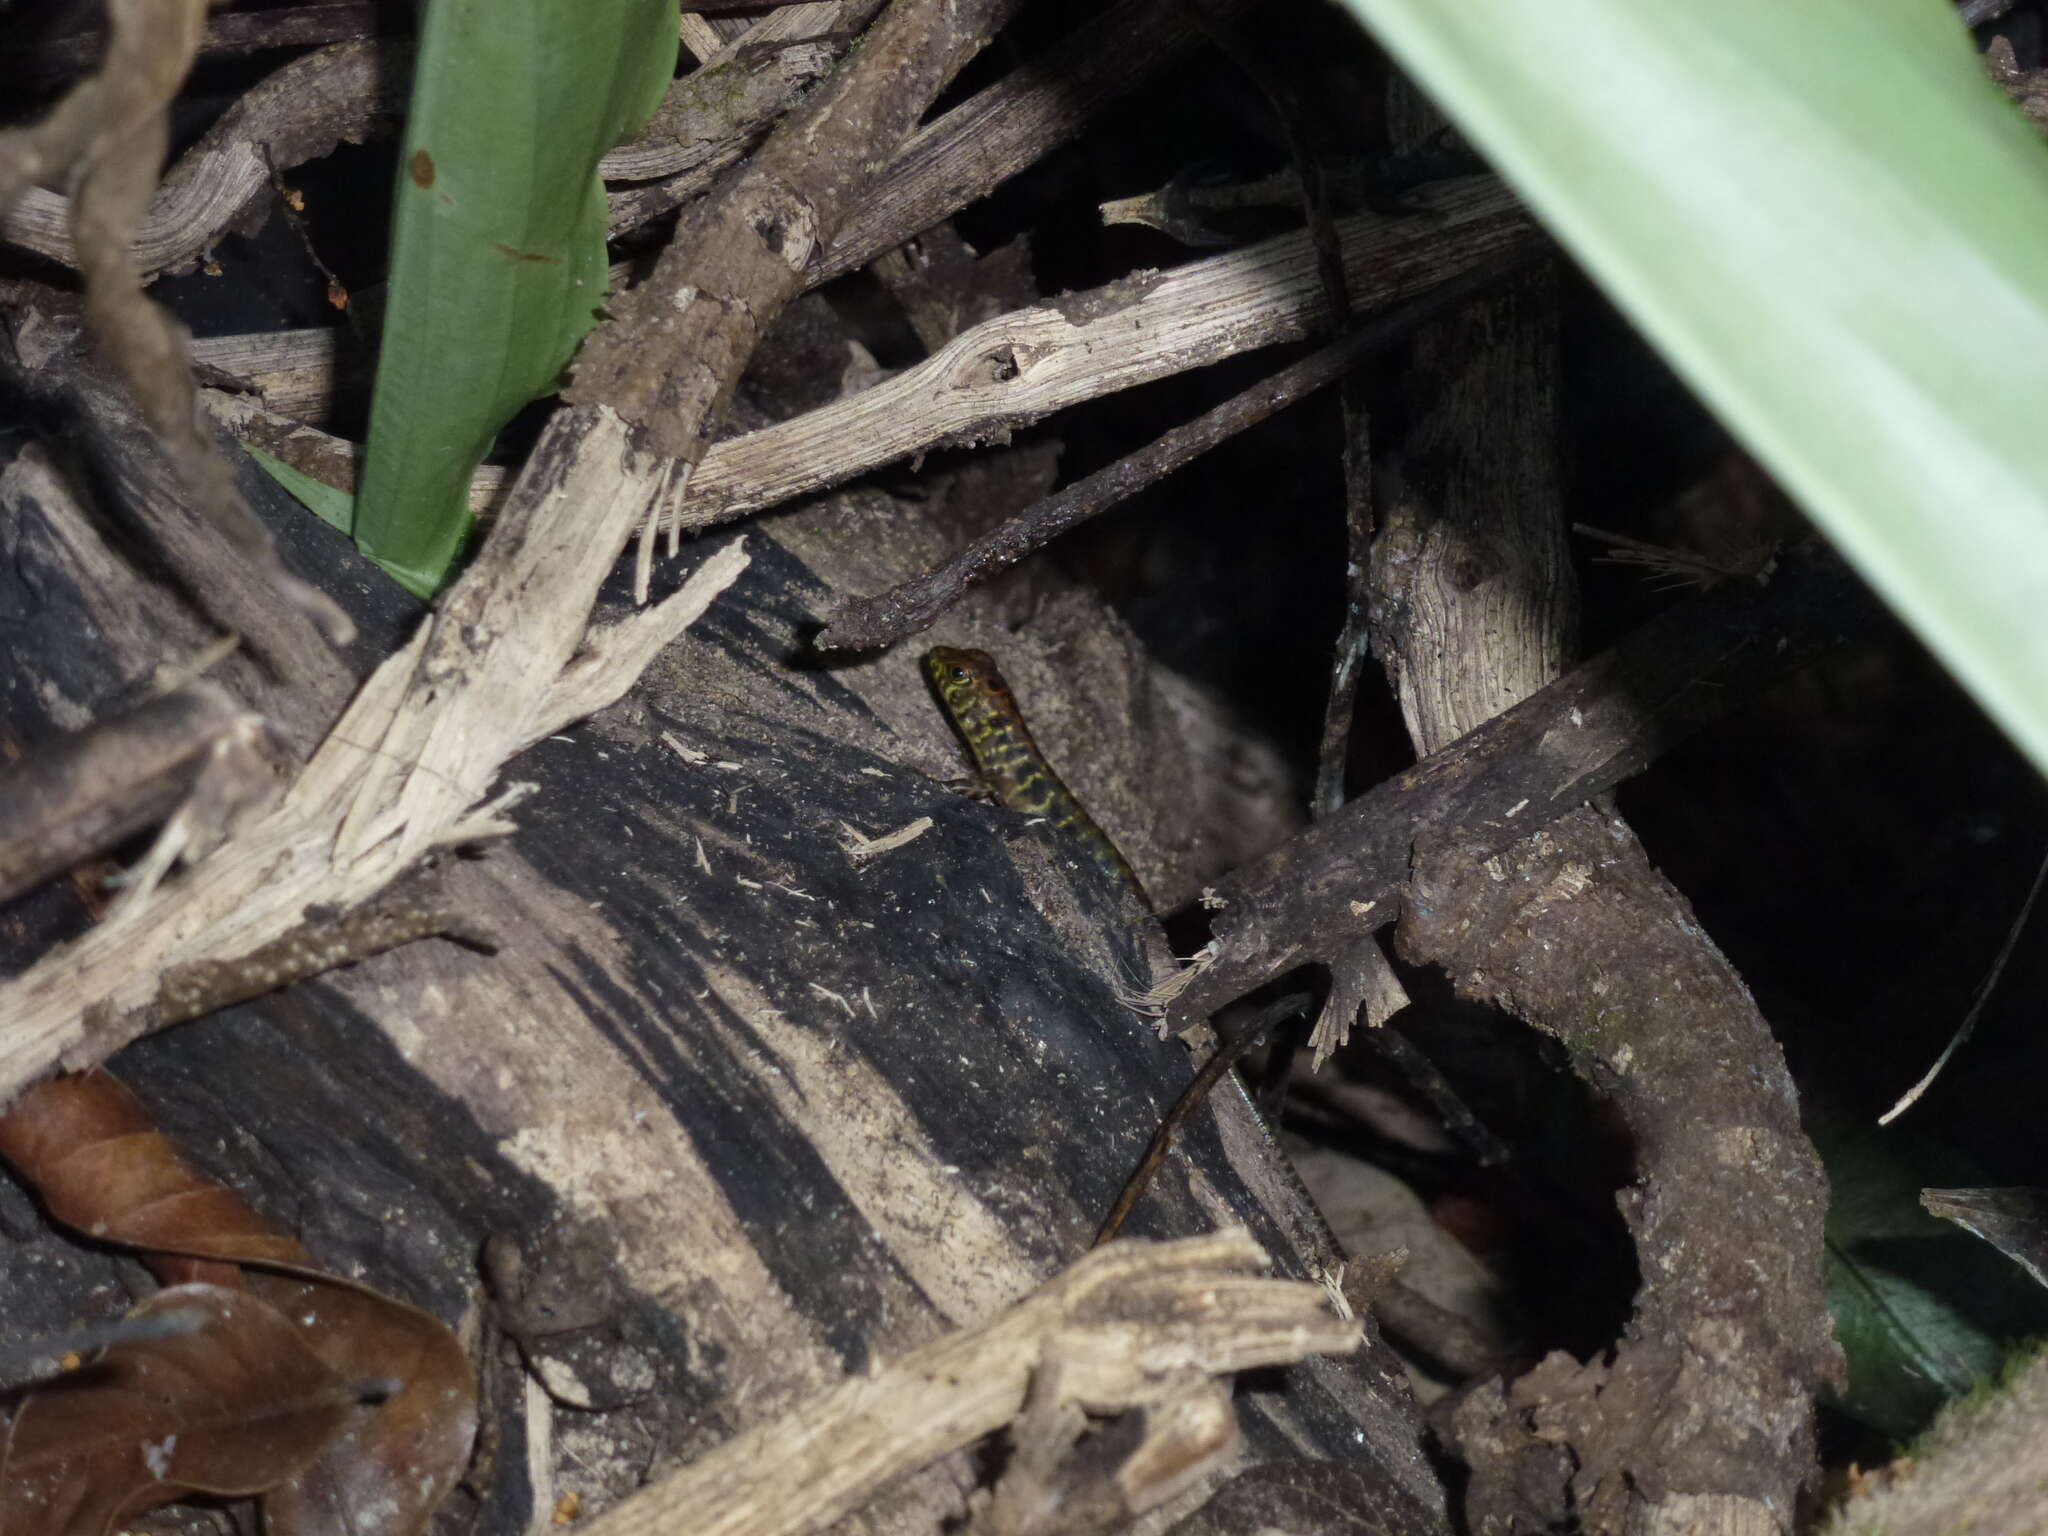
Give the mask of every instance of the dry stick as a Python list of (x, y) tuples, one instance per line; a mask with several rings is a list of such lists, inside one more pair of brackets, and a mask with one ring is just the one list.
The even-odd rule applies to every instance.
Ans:
[(1918, 1101), (1973, 1032), (2009, 961), (2048, 878), (2048, 859), (2044, 859), (1996, 958), (1963, 1020), (1941, 1053), (1927, 1071), (1877, 1122), (1881, 1126), (1890, 1124)]
[[(339, 139), (361, 140), (382, 120), (395, 121), (404, 110), (408, 71), (397, 65), (392, 44), (342, 43), (283, 66), (244, 93), (165, 174), (134, 236), (132, 258), (144, 275), (190, 259), (256, 211), (270, 194), (264, 152), (283, 171), (331, 150)], [(70, 200), (59, 194), (31, 187), (13, 207), (0, 195), (0, 239), (73, 267), (79, 259), (70, 234)]]
[(1363, 380), (1347, 376), (1342, 389), (1344, 499), (1347, 540), (1344, 610), (1335, 646), (1311, 804), (1312, 815), (1319, 818), (1337, 810), (1342, 804), (1358, 677), (1368, 649), (1372, 542), (1375, 524), (1370, 446), (1370, 421), (1363, 395)]
[(1160, 1167), (1180, 1129), (1227, 1072), (1276, 1026), (1290, 1019), (1305, 1016), (1313, 1001), (1307, 994), (1290, 994), (1267, 1006), (1230, 1039), (1217, 1045), (1207, 1060), (1162, 1119), (1139, 1162), (1100, 1227), (1091, 1246), (1098, 1248), (1113, 1240)]
[[(1123, 0), (1090, 25), (916, 132), (805, 276), (809, 287), (858, 268), (964, 207), (1074, 135), (1099, 111), (1201, 41), (1201, 33), (1184, 14), (1182, 0)], [(1213, 10), (1226, 15), (1250, 10), (1254, 0), (1214, 0)]]
[[(1365, 651), (1373, 516), (1369, 441), (1363, 382), (1356, 372), (1346, 372), (1339, 385), (1347, 549), (1344, 615), (1335, 652), (1311, 805), (1312, 818), (1321, 819), (1341, 806), (1357, 671)], [(1263, 95), (1295, 167), (1299, 195), (1334, 333), (1356, 327), (1338, 234), (1331, 215), (1327, 176), (1301, 130), (1302, 116), (1292, 81), (1281, 76), (1261, 50), (1262, 39), (1238, 38), (1226, 20), (1208, 17), (1207, 0), (1183, 0), (1204, 17), (1208, 31), (1252, 78)], [(1347, 1040), (1362, 1006), (1371, 1005), (1369, 1024), (1377, 1028), (1409, 1001), (1375, 937), (1370, 934), (1329, 954), (1330, 986), (1311, 1034), (1312, 1070), (1319, 1071), (1332, 1052)]]
[(1186, 1386), (1191, 1373), (1218, 1375), (1356, 1348), (1362, 1329), (1335, 1316), (1320, 1285), (1264, 1278), (1267, 1257), (1241, 1228), (1210, 1235), (1157, 1244), (1129, 1242), (1089, 1254), (1019, 1303), (977, 1327), (961, 1330), (825, 1391), (651, 1484), (591, 1522), (586, 1536), (790, 1536), (822, 1530), (856, 1509), (886, 1483), (1017, 1420), (1039, 1372), (1057, 1364), (1063, 1399), (1102, 1414), (1160, 1402)]
[(1486, 855), (1515, 843), (1567, 811), (1631, 776), (1679, 741), (1876, 620), (1868, 595), (1832, 554), (1810, 546), (1787, 554), (1764, 588), (1700, 597), (1658, 616), (1617, 644), (1419, 764), (1353, 800), (1331, 817), (1217, 883), (1216, 935), (1198, 974), (1169, 1005), (1174, 1027), (1183, 1027), (1262, 983), (1293, 956), (1324, 951), (1396, 919), (1417, 845), (1456, 844)]
[[(1334, 649), (1310, 808), (1312, 820), (1323, 820), (1342, 807), (1359, 672), (1368, 651), (1375, 513), (1369, 415), (1364, 381), (1356, 372), (1346, 375), (1339, 385), (1346, 542), (1343, 613)], [(1319, 1071), (1332, 1053), (1348, 1042), (1364, 1000), (1377, 999), (1367, 1021), (1372, 1038), (1384, 1056), (1397, 1060), (1406, 1040), (1381, 1028), (1410, 1001), (1375, 934), (1367, 934), (1329, 954), (1330, 992), (1311, 1035), (1312, 1071)]]
[[(964, 331), (939, 353), (852, 396), (765, 429), (721, 442), (707, 454), (673, 515), (685, 528), (710, 526), (799, 495), (806, 495), (928, 448), (1007, 440), (1015, 430), (1070, 405), (1187, 370), (1251, 349), (1305, 338), (1327, 312), (1306, 235), (1279, 237), (1160, 273), (1141, 272), (1085, 293), (1067, 295), (1004, 314)], [(1371, 312), (1410, 298), (1459, 273), (1542, 239), (1517, 201), (1492, 177), (1474, 177), (1425, 187), (1416, 198), (1431, 214), (1395, 219), (1366, 214), (1342, 221), (1348, 281), (1359, 306)]]
[(872, 649), (887, 646), (925, 629), (972, 584), (1010, 566), (1073, 527), (1105, 511), (1235, 435), (1343, 376), (1362, 358), (1401, 339), (1420, 322), (1464, 302), (1531, 258), (1534, 252), (1518, 252), (1474, 268), (1419, 297), (1374, 318), (1347, 337), (1295, 363), (1166, 434), (1144, 448), (1037, 503), (944, 562), (880, 594), (843, 604), (813, 643), (820, 649)]

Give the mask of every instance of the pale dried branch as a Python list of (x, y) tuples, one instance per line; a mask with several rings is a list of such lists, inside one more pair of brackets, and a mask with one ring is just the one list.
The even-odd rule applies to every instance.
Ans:
[(1322, 1286), (1260, 1277), (1267, 1256), (1246, 1232), (1237, 1230), (1157, 1245), (1128, 1242), (1098, 1250), (988, 1324), (950, 1335), (873, 1374), (851, 1379), (650, 1486), (590, 1525), (590, 1536), (650, 1536), (686, 1527), (700, 1536), (788, 1536), (820, 1529), (853, 1510), (884, 1483), (1017, 1420), (1040, 1368), (1057, 1361), (1055, 1413), (1069, 1406), (1100, 1415), (1185, 1398), (1190, 1372), (1210, 1377), (1358, 1347), (1361, 1325), (1334, 1315)]
[[(1159, 274), (1147, 274), (999, 317), (962, 333), (951, 345), (918, 365), (830, 406), (709, 448), (671, 515), (681, 528), (706, 527), (831, 485), (931, 447), (1004, 440), (1008, 433), (1059, 409), (1263, 346), (1301, 339), (1327, 310), (1308, 235), (1295, 233)], [(1382, 309), (1540, 238), (1513, 196), (1493, 178), (1473, 178), (1422, 189), (1415, 199), (1430, 215), (1392, 219), (1367, 214), (1339, 222), (1350, 290), (1362, 311)]]
[[(640, 461), (627, 466), (623, 426), (615, 418), (591, 424), (597, 463), (547, 456), (535, 471), (540, 503), (450, 594), (447, 608), (373, 675), (279, 806), (150, 902), (128, 905), (0, 990), (0, 1010), (14, 1025), (0, 1054), (0, 1094), (10, 1094), (61, 1059), (75, 1070), (155, 1025), (176, 1001), (176, 979), (198, 962), (233, 962), (286, 938), (309, 907), (356, 909), (417, 863), (483, 798), (507, 758), (559, 727), (572, 710), (598, 707), (630, 686), (646, 645), (615, 651), (625, 664), (584, 663), (578, 654), (591, 598), (612, 560), (589, 530), (608, 510), (631, 521), (634, 496), (651, 495), (660, 467)], [(674, 638), (737, 576), (748, 558), (736, 544), (713, 554), (672, 599), (644, 617), (640, 639)]]
[(1354, 329), (1348, 336), (1270, 375), (1195, 418), (1174, 427), (1144, 447), (1038, 501), (931, 568), (914, 574), (881, 594), (849, 600), (835, 611), (813, 643), (818, 650), (883, 648), (928, 627), (972, 585), (1012, 565), (1079, 524), (1110, 509), (1232, 437), (1346, 375), (1367, 356), (1401, 342), (1424, 317), (1459, 303), (1513, 267), (1507, 262), (1500, 267), (1480, 266)]

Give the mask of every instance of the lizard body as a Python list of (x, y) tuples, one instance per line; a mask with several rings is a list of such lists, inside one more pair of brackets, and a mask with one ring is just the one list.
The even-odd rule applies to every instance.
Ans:
[(1118, 878), (1145, 900), (1144, 890), (1131, 867), (1046, 760), (1027, 727), (1018, 704), (991, 657), (979, 650), (937, 647), (924, 654), (923, 667), (942, 708), (966, 748), (982, 781), (996, 800), (1008, 808), (1045, 818), (1067, 835), (1090, 860)]

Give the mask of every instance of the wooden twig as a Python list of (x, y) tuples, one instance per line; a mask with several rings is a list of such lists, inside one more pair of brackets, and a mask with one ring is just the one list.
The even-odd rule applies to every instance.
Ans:
[[(672, 515), (684, 529), (709, 526), (834, 484), (922, 450), (993, 440), (1062, 408), (1263, 346), (1303, 339), (1326, 312), (1309, 239), (1298, 234), (1011, 313), (970, 329), (937, 355), (847, 399), (764, 430), (720, 443), (707, 452)], [(1428, 187), (1416, 197), (1436, 215), (1391, 220), (1368, 214), (1339, 222), (1354, 301), (1369, 312), (1406, 300), (1503, 255), (1528, 249), (1541, 238), (1511, 195), (1490, 177)]]
[(1305, 994), (1289, 994), (1262, 1009), (1229, 1039), (1218, 1043), (1205, 1063), (1164, 1116), (1140, 1160), (1098, 1230), (1092, 1246), (1099, 1248), (1117, 1238), (1128, 1216), (1149, 1185), (1182, 1127), (1225, 1075), (1277, 1025), (1304, 1015), (1312, 999)]
[(2015, 950), (2019, 939), (2029, 923), (2034, 907), (2048, 879), (2048, 859), (2043, 860), (1990, 968), (1963, 1019), (1927, 1071), (1878, 1120), (1878, 1125), (1889, 1125), (1920, 1099), (1971, 1035)]
[[(131, 256), (139, 273), (152, 274), (196, 257), (207, 245), (268, 209), (270, 171), (256, 146), (264, 145), (278, 170), (288, 170), (333, 148), (342, 138), (358, 142), (380, 124), (394, 122), (404, 108), (410, 73), (402, 53), (394, 70), (391, 45), (368, 41), (339, 44), (284, 66), (249, 90), (167, 172), (134, 232)], [(31, 187), (11, 209), (1, 196), (0, 238), (67, 266), (79, 261), (72, 238), (70, 200), (62, 194)]]
[(1626, 779), (1688, 735), (1875, 620), (1875, 606), (1833, 555), (1810, 547), (1787, 555), (1762, 591), (1697, 598), (1652, 620), (1607, 651), (1258, 860), (1217, 883), (1214, 952), (1170, 1008), (1176, 1022), (1192, 1022), (1268, 979), (1276, 963), (1294, 964), (1396, 919), (1416, 848), (1451, 843), (1485, 854), (1525, 837), (1556, 817)]
[(1358, 680), (1369, 650), (1370, 628), (1371, 545), (1375, 529), (1369, 417), (1359, 382), (1346, 379), (1342, 397), (1344, 493), (1346, 552), (1343, 614), (1334, 647), (1311, 801), (1311, 814), (1320, 817), (1337, 809), (1343, 802)]
[(814, 642), (819, 649), (879, 649), (924, 630), (971, 585), (1008, 567), (1080, 523), (1102, 513), (1239, 433), (1343, 376), (1362, 359), (1402, 338), (1422, 319), (1461, 302), (1511, 270), (1521, 252), (1474, 269), (1367, 322), (1347, 337), (1277, 372), (1137, 451), (1026, 509), (946, 561), (878, 595), (849, 602), (836, 611)]
[(846, 1382), (655, 1483), (591, 1523), (588, 1536), (662, 1536), (685, 1527), (697, 1536), (791, 1536), (822, 1529), (852, 1511), (887, 1481), (997, 1430), (1023, 1413), (1036, 1371), (1057, 1360), (1061, 1400), (1097, 1414), (1114, 1413), (1181, 1393), (1190, 1372), (1218, 1375), (1356, 1348), (1360, 1326), (1336, 1317), (1321, 1286), (1261, 1278), (1266, 1255), (1244, 1230), (1155, 1245), (1127, 1242), (1093, 1253), (988, 1324), (949, 1335), (893, 1364)]

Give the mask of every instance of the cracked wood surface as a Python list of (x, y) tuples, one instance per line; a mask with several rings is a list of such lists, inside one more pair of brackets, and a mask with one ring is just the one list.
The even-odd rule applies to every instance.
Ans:
[[(725, 598), (614, 707), (519, 758), (512, 772), (536, 784), (515, 843), (449, 869), (449, 897), (488, 917), (505, 947), (491, 959), (439, 944), (415, 946), (135, 1045), (119, 1061), (138, 1091), (332, 1262), (351, 1263), (452, 1320), (476, 1300), (474, 1249), (492, 1231), (513, 1233), (542, 1271), (593, 1247), (619, 1294), (609, 1322), (542, 1345), (556, 1372), (599, 1406), (556, 1424), (556, 1476), (593, 1510), (637, 1484), (647, 1458), (693, 1457), (840, 1379), (994, 1313), (1079, 1253), (1163, 1109), (1191, 1074), (1185, 1053), (1115, 1003), (1114, 891), (1024, 820), (952, 795), (958, 754), (909, 657), (824, 669), (790, 668), (801, 632), (848, 590), (930, 559), (935, 547), (896, 504), (870, 495), (831, 501), (748, 533), (753, 562)], [(1092, 604), (1050, 603), (1032, 634), (1011, 636), (991, 600), (955, 617), (949, 640), (1002, 647), (1021, 686), (1047, 698), (1038, 729), (1105, 818), (1138, 801), (1184, 810), (1187, 788), (1121, 789), (1105, 772), (1185, 773), (1186, 727)], [(1440, 1498), (1399, 1373), (1376, 1344), (1357, 1357), (1306, 1364), (1241, 1396), (1246, 1471), (1289, 1457), (1361, 1472), (1432, 1531)], [(1336, 1255), (1239, 1100), (1197, 1130), (1134, 1225), (1151, 1236), (1246, 1222), (1296, 1278), (1330, 1274)], [(45, 480), (9, 485), (0, 538), (60, 559), (36, 576), (39, 657), (76, 661), (79, 613), (138, 608), (151, 589), (128, 572), (68, 562), (67, 510)], [(950, 1457), (862, 1515), (854, 1529), (927, 1532), (962, 1513), (971, 1465)], [(49, 1280), (62, 1243), (15, 1244), (0, 1278), (26, 1329), (67, 1293)], [(365, 582), (353, 612), (366, 633), (402, 638), (410, 600)], [(499, 1464), (544, 1429), (499, 1371)], [(117, 681), (154, 659), (141, 630), (82, 674)], [(519, 1482), (508, 1473), (482, 1529), (494, 1536), (526, 1529)], [(1126, 823), (1117, 831), (1151, 867), (1184, 838)], [(887, 852), (863, 849), (847, 828), (873, 839), (922, 819), (930, 826)], [(345, 546), (287, 503), (282, 512), (313, 545)]]

